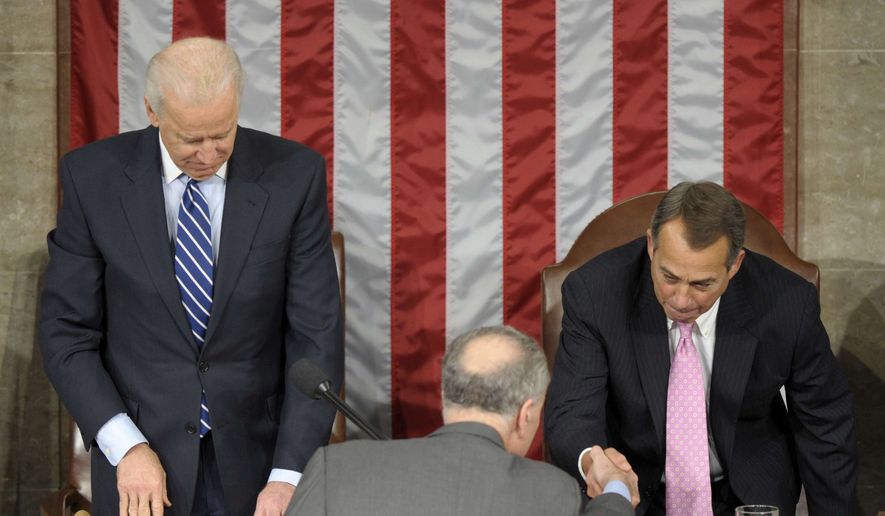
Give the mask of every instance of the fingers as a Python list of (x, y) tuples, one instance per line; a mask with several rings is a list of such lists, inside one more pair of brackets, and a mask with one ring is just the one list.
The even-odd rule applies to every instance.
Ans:
[[(149, 495), (144, 497), (140, 497), (138, 503), (138, 508), (137, 512), (138, 516), (151, 516), (152, 499)], [(131, 505), (130, 508), (131, 511)]]
[(629, 479), (628, 486), (631, 496), (631, 502), (634, 508), (638, 506), (640, 499), (638, 483), (638, 477), (632, 470), (629, 474)]
[(117, 466), (117, 486), (120, 499), (119, 510), (120, 516), (163, 516), (163, 505), (171, 506), (166, 487), (166, 474), (156, 454), (145, 444), (139, 444), (130, 449)]
[(599, 468), (594, 468), (594, 465), (600, 460), (606, 461), (604, 453), (601, 447), (597, 446), (593, 446), (585, 456), (589, 456), (589, 461), (586, 465), (585, 472), (586, 472), (585, 481), (587, 485), (587, 495), (591, 497), (599, 496), (603, 491), (604, 486), (600, 484), (595, 475), (594, 470)]
[(160, 500), (159, 498), (152, 498), (150, 505), (151, 514), (156, 515), (163, 515), (163, 506), (166, 501), (164, 493), (164, 500)]
[(621, 470), (630, 472), (632, 471), (632, 467), (626, 457), (614, 448), (607, 448), (604, 452), (607, 458), (616, 466)]

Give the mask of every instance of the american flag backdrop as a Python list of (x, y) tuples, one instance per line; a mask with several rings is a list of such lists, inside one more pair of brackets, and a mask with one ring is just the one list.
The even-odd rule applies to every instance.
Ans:
[(440, 359), (449, 338), (479, 325), (507, 323), (538, 337), (540, 328), (539, 271), (562, 258), (587, 222), (615, 202), (688, 179), (708, 179), (723, 184), (784, 228), (784, 4), (777, 0), (71, 0), (70, 147), (147, 125), (142, 98), (144, 70), (149, 57), (172, 41), (195, 34), (224, 38), (239, 52), (248, 76), (239, 123), (306, 143), (326, 155), (330, 205), (334, 226), (346, 239), (346, 375), (348, 400), (385, 433), (400, 437), (424, 435), (440, 424)]

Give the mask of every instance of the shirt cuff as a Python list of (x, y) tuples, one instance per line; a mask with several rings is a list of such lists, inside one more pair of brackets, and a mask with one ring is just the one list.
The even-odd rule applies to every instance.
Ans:
[(582, 460), (585, 454), (589, 452), (591, 448), (589, 447), (584, 449), (581, 453), (578, 458), (577, 469), (581, 477), (586, 480), (587, 476), (585, 472), (582, 467)]
[(297, 487), (303, 474), (292, 470), (273, 468), (270, 473), (268, 482), (285, 482)]
[(126, 413), (119, 413), (106, 422), (98, 431), (96, 437), (96, 441), (100, 449), (104, 454), (112, 466), (116, 467), (129, 450), (137, 444), (149, 442)]
[(621, 481), (617, 480), (612, 480), (606, 484), (603, 490), (603, 494), (612, 493), (616, 493), (624, 497), (627, 501), (632, 503), (630, 494), (629, 489), (626, 484)]

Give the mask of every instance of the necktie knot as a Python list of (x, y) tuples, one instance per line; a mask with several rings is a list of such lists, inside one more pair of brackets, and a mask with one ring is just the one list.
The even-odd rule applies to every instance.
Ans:
[(692, 336), (692, 329), (694, 323), (683, 322), (681, 321), (677, 321), (677, 325), (680, 332), (680, 339), (686, 339), (691, 340)]

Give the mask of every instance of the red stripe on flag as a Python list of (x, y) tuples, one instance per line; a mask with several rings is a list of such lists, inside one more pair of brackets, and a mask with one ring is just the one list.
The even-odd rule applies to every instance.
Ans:
[(555, 262), (555, 229), (556, 213), (555, 184), (555, 121), (556, 0), (504, 0), (502, 32), (503, 73), (503, 233), (504, 237), (503, 276), (503, 320), (538, 339), (540, 332), (540, 298), (539, 273), (542, 268)]
[(70, 0), (71, 24), (70, 145), (71, 149), (119, 133), (119, 99), (117, 79), (118, 45), (118, 3), (114, 0), (93, 1), (85, 0)]
[(724, 186), (734, 193), (738, 198), (762, 212), (779, 230), (783, 230), (784, 215), (783, 152), (783, 67), (783, 3), (764, 0), (730, 0), (725, 2), (724, 101), (725, 122), (724, 127)]
[(391, 5), (391, 253), (391, 396), (393, 433), (395, 437), (409, 437), (425, 435), (440, 425), (440, 361), (445, 349), (446, 253), (446, 194), (445, 171), (446, 156), (445, 93), (445, 3), (438, 0), (392, 0)]
[(334, 85), (333, 74), (334, 0), (301, 0), (297, 2), (287, 1), (282, 2), (281, 23), (281, 133), (282, 137), (300, 141), (317, 150), (325, 157), (327, 166), (327, 193), (330, 217), (333, 209), (333, 137), (334, 109), (333, 105)]
[[(537, 339), (540, 335), (540, 291), (539, 274), (542, 268), (556, 262), (555, 250), (556, 240), (555, 114), (556, 110), (556, 0), (505, 0), (503, 6), (502, 28), (503, 138), (503, 318), (505, 323), (518, 328)], [(542, 432), (538, 432), (528, 456), (541, 459)]]
[(173, 20), (172, 35), (173, 41), (190, 37), (203, 36), (224, 40), (226, 34), (225, 1), (175, 0), (173, 4)]
[(647, 192), (667, 189), (667, 168), (668, 142), (667, 138), (668, 46), (667, 0), (616, 0), (614, 4), (613, 21), (613, 203)]

